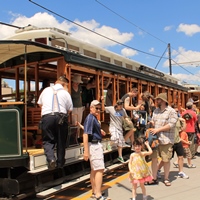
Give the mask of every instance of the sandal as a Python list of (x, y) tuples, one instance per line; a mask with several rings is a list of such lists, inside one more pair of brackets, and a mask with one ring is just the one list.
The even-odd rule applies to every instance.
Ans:
[(171, 182), (167, 179), (162, 182), (166, 185), (164, 186), (171, 186)]
[(146, 182), (145, 186), (146, 185), (157, 185), (158, 184), (158, 180), (156, 179), (152, 179), (152, 182)]
[(179, 166), (178, 164), (174, 162), (173, 164), (175, 167), (176, 168), (180, 167)]
[(102, 196), (101, 196), (97, 198), (96, 196), (96, 200), (111, 200), (111, 198)]
[(188, 164), (188, 168), (195, 168), (197, 167), (193, 164), (189, 165)]
[(93, 199), (96, 198), (95, 194), (93, 192), (92, 195), (89, 197)]
[[(92, 199), (96, 198), (95, 192), (94, 194), (93, 192), (90, 198), (94, 198)], [(106, 194), (105, 193), (103, 190), (102, 195), (102, 196)]]

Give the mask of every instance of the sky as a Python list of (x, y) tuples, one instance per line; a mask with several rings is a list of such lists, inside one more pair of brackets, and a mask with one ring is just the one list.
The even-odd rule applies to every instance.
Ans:
[[(169, 61), (168, 44), (170, 44), (172, 71), (172, 75), (177, 78), (183, 83), (194, 84), (200, 85), (200, 19), (199, 14), (200, 0), (188, 0), (171, 0), (166, 1), (154, 0), (96, 0), (35, 0), (31, 1), (27, 0), (6, 0), (1, 4), (0, 21), (6, 23), (22, 27), (26, 26), (30, 24), (39, 27), (55, 27), (71, 33), (71, 36), (78, 39), (101, 47), (156, 69), (165, 73), (169, 74)], [(0, 40), (13, 35), (16, 29), (4, 25), (0, 25)], [(112, 39), (117, 43), (99, 36), (81, 27), (84, 27)]]

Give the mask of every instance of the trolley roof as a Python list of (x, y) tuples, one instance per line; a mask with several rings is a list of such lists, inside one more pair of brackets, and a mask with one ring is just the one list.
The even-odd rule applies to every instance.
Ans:
[(7, 68), (11, 68), (17, 65), (20, 65), (24, 63), (24, 56), (27, 55), (27, 62), (38, 62), (46, 59), (55, 58), (62, 56), (64, 56), (66, 62), (77, 63), (84, 65), (90, 66), (98, 69), (115, 73), (148, 81), (167, 86), (172, 87), (179, 90), (187, 91), (187, 88), (172, 82), (167, 81), (162, 77), (156, 77), (143, 73), (140, 71), (136, 71), (131, 69), (120, 67), (114, 64), (109, 63), (104, 61), (88, 57), (75, 52), (70, 51), (61, 49), (36, 42), (24, 40), (0, 40), (0, 69)]

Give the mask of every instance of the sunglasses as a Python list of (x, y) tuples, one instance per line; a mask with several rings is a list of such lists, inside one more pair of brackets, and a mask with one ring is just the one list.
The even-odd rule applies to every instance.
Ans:
[(97, 110), (101, 110), (101, 108), (97, 107), (94, 108)]

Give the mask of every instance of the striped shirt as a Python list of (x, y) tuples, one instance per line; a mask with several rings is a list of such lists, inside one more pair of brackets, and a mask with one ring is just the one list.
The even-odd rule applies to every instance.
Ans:
[(155, 129), (162, 127), (168, 124), (170, 127), (171, 128), (167, 131), (164, 131), (157, 133), (160, 145), (161, 144), (170, 144), (168, 143), (174, 144), (175, 132), (175, 126), (178, 118), (177, 114), (175, 110), (169, 106), (167, 106), (162, 112), (160, 108), (155, 109), (153, 113), (152, 120), (154, 123)]

